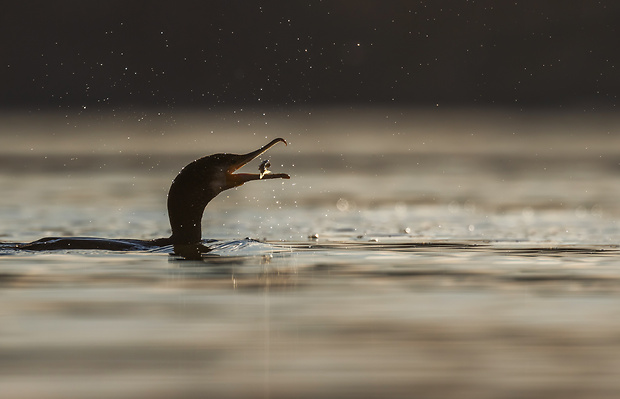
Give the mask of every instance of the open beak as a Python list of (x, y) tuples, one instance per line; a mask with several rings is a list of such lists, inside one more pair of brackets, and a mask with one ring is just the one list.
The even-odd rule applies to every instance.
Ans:
[(287, 145), (286, 141), (281, 138), (276, 138), (264, 146), (256, 150), (246, 154), (234, 155), (234, 159), (226, 174), (226, 179), (228, 187), (234, 187), (239, 186), (248, 181), (255, 180), (275, 179), (279, 178), (286, 179), (290, 179), (290, 175), (283, 173), (272, 173), (263, 171), (259, 174), (242, 173), (234, 174), (235, 171), (239, 169), (265, 152), (278, 143), (281, 142)]

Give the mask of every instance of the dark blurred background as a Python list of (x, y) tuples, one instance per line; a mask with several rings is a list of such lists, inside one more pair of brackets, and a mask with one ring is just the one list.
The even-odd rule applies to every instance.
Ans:
[(584, 0), (568, 1), (365, 1), (361, 0), (259, 1), (47, 1), (5, 2), (0, 19), (0, 40), (2, 48), (0, 106), (6, 109), (88, 109), (107, 110), (122, 107), (209, 107), (245, 105), (272, 106), (354, 104), (383, 105), (396, 104), (470, 106), (565, 107), (615, 110), (620, 89), (620, 2)]

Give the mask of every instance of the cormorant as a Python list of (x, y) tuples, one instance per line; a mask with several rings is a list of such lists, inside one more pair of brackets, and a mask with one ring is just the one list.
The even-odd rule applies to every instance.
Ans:
[(201, 221), (206, 205), (221, 192), (242, 185), (250, 180), (289, 179), (290, 175), (283, 173), (272, 173), (266, 169), (270, 165), (264, 161), (260, 167), (260, 174), (240, 173), (235, 174), (234, 172), (280, 142), (287, 144), (283, 138), (277, 138), (262, 147), (246, 154), (232, 154), (226, 153), (210, 155), (194, 161), (183, 168), (172, 182), (168, 195), (167, 206), (172, 233), (170, 237), (151, 240), (117, 239), (108, 239), (88, 237), (48, 237), (29, 243), (16, 243), (13, 248), (28, 250), (87, 249), (118, 250), (130, 250), (151, 249), (164, 246), (173, 245), (176, 253), (183, 255), (188, 254), (193, 258), (197, 253), (209, 251), (201, 243)]

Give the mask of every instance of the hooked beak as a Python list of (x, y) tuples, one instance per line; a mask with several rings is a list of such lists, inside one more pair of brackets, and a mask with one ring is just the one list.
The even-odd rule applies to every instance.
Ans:
[(229, 187), (234, 187), (239, 186), (248, 181), (254, 180), (275, 179), (279, 178), (286, 179), (290, 179), (290, 175), (283, 173), (264, 173), (256, 174), (244, 173), (234, 174), (235, 171), (239, 169), (265, 152), (278, 143), (281, 142), (287, 145), (287, 142), (281, 138), (276, 138), (264, 146), (256, 150), (246, 154), (236, 155), (236, 158), (226, 172), (226, 182)]

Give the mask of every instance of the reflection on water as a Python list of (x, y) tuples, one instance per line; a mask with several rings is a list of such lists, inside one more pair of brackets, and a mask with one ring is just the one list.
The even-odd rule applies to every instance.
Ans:
[[(499, 127), (471, 121), (434, 139), (454, 145), (439, 151), (373, 153), (355, 148), (321, 150), (319, 143), (308, 153), (292, 144), (269, 155), (273, 169), (292, 173), (290, 182), (255, 182), (219, 196), (207, 209), (203, 228), (213, 250), (197, 261), (180, 260), (165, 249), (157, 252), (59, 251), (39, 253), (0, 249), (0, 390), (11, 397), (350, 397), (615, 397), (620, 390), (618, 371), (620, 322), (619, 204), (620, 188), (615, 149), (574, 131), (572, 142), (543, 134), (498, 155), (502, 143), (490, 143), (478, 152), (460, 144), (473, 125)], [(79, 154), (78, 161), (57, 151), (48, 157), (18, 152), (2, 158), (6, 173), (0, 173), (0, 241), (26, 242), (45, 236), (87, 236), (149, 239), (170, 234), (164, 205), (169, 182), (189, 156), (182, 151), (154, 154)], [(423, 128), (399, 136), (414, 148), (429, 139), (433, 126), (427, 118)], [(585, 144), (602, 152), (581, 154), (575, 149)], [(349, 126), (334, 117), (320, 126)], [(496, 137), (512, 136), (514, 123)], [(493, 131), (475, 132), (491, 138)]]

